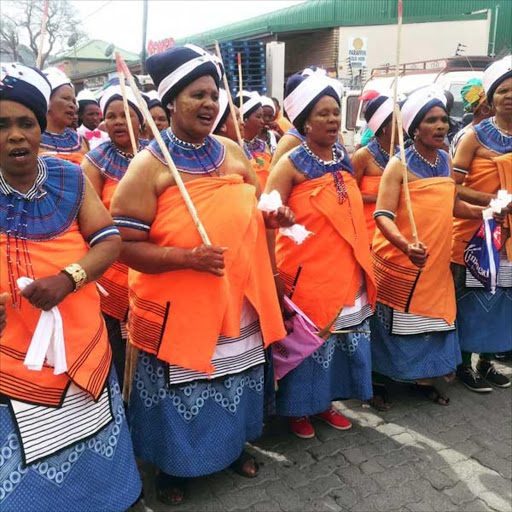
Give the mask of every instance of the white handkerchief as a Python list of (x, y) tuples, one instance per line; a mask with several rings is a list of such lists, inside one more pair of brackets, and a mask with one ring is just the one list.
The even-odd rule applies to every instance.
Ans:
[[(278, 210), (283, 204), (278, 190), (274, 190), (268, 194), (266, 193), (261, 194), (259, 203), (258, 204), (258, 209), (265, 212), (273, 212)], [(293, 226), (279, 229), (280, 233), (290, 238), (298, 244), (301, 244), (312, 232), (308, 231), (303, 225), (295, 224)]]
[(309, 235), (313, 234), (313, 232), (308, 231), (303, 225), (295, 224), (293, 226), (285, 228), (279, 228), (279, 232), (284, 235), (287, 236), (300, 245)]
[[(41, 311), (41, 315), (33, 335), (24, 363), (30, 370), (41, 371), (43, 365), (46, 360), (49, 365), (54, 367), (54, 374), (58, 375), (67, 371), (67, 366), (63, 333), (63, 326), (61, 314), (56, 306), (49, 311)], [(33, 282), (32, 278), (22, 277), (17, 280), (18, 288), (22, 290)]]

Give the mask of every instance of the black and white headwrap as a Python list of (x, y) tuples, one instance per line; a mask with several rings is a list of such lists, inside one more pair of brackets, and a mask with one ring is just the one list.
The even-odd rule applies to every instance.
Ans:
[[(243, 90), (237, 94), (235, 99), (233, 100), (235, 105), (239, 108), (241, 108), (241, 112), (244, 121), (248, 119), (252, 113), (254, 113), (258, 108), (262, 107), (262, 102), (259, 93), (255, 91), (251, 92)], [(242, 105), (241, 97), (244, 100)]]
[(491, 64), (484, 72), (482, 81), (485, 92), (487, 96), (487, 100), (489, 104), (492, 104), (493, 95), (499, 85), (508, 78), (512, 77), (512, 55), (508, 55), (502, 59)]
[(157, 91), (156, 90), (152, 90), (142, 95), (145, 97), (148, 108), (150, 110), (155, 107), (159, 107), (163, 108), (163, 106), (160, 100), (160, 98)]
[(307, 69), (293, 75), (288, 79), (285, 90), (284, 107), (286, 114), (292, 123), (303, 136), (304, 134), (303, 126), (308, 116), (318, 101), (325, 96), (332, 96), (340, 105), (340, 98), (343, 92), (343, 85), (337, 80), (328, 76), (324, 69), (316, 68), (305, 68)]
[(77, 94), (76, 99), (78, 105), (79, 113), (82, 114), (86, 106), (90, 105), (94, 105), (99, 106), (96, 98), (91, 90), (87, 89), (84, 89)]
[(276, 108), (274, 103), (273, 100), (265, 96), (261, 96), (261, 99), (262, 107), (267, 107), (271, 108), (275, 116), (276, 112)]
[(403, 127), (410, 137), (414, 139), (414, 132), (430, 109), (437, 106), (445, 110), (447, 101), (443, 89), (435, 85), (431, 85), (417, 90), (411, 93), (405, 101), (401, 109), (403, 122)]
[(56, 90), (62, 86), (67, 85), (74, 89), (74, 87), (71, 81), (67, 75), (60, 69), (56, 67), (51, 67), (44, 70), (43, 72), (47, 78), (51, 86), (52, 90), (52, 96)]
[(8, 100), (22, 104), (34, 113), (42, 132), (46, 129), (47, 121), (47, 112), (52, 89), (48, 80), (40, 70), (30, 67), (20, 63), (0, 63), (0, 100)]
[[(105, 117), (109, 104), (115, 100), (123, 100), (122, 90), (118, 79), (117, 78), (110, 81), (102, 92), (99, 102), (100, 108), (104, 117)], [(129, 105), (135, 112), (140, 124), (143, 124), (144, 118), (142, 111), (140, 109), (136, 98), (128, 83), (127, 82), (125, 87), (127, 100)]]
[(187, 44), (183, 46), (174, 47), (164, 52), (156, 54), (148, 58), (146, 62), (147, 70), (156, 86), (162, 103), (165, 107), (188, 85), (203, 76), (212, 76), (218, 88), (223, 75), (223, 68), (218, 58), (197, 45)]
[(364, 115), (365, 119), (373, 133), (377, 134), (381, 128), (391, 121), (393, 113), (393, 98), (381, 95), (367, 102)]
[(212, 134), (225, 123), (230, 111), (229, 106), (227, 93), (225, 89), (219, 87), (219, 99), (218, 101), (219, 105), (219, 109), (218, 114), (213, 125)]

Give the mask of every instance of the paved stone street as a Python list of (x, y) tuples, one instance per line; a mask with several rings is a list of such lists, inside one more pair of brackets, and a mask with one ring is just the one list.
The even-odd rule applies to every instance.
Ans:
[[(165, 507), (156, 501), (152, 484), (152, 469), (145, 468), (146, 503), (156, 512), (173, 511), (188, 512), (243, 511), (277, 512), (314, 511), (329, 512), (338, 511), (367, 512), (374, 511), (435, 512), (456, 511), (512, 511), (512, 389), (495, 390), (489, 395), (479, 395), (468, 390), (458, 383), (444, 386), (452, 401), (448, 407), (436, 405), (417, 395), (406, 384), (392, 387), (393, 410), (379, 414), (355, 401), (335, 404), (355, 423), (352, 431), (340, 432), (316, 422), (316, 439), (300, 440), (288, 433), (285, 424), (280, 420), (268, 424), (264, 435), (250, 450), (257, 455), (261, 465), (260, 476), (254, 480), (242, 478), (229, 470), (193, 481), (186, 502), (178, 507)], [(498, 366), (510, 376), (512, 370), (510, 366)]]

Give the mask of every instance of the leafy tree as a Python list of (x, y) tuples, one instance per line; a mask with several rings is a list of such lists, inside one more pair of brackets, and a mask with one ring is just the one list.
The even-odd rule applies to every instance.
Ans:
[[(26, 45), (36, 60), (39, 49), (43, 13), (45, 0), (2, 0), (2, 13), (0, 17), (0, 46), (2, 53), (11, 57), (15, 61), (23, 60), (20, 54), (20, 45)], [(87, 38), (85, 33), (80, 29), (80, 19), (78, 13), (68, 0), (50, 0), (46, 29), (46, 33), (41, 64), (43, 68), (49, 55), (68, 46), (68, 40), (72, 45)]]

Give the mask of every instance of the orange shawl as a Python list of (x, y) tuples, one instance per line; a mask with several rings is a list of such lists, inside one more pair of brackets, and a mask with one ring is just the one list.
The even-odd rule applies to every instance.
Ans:
[(265, 190), (267, 179), (268, 181), (269, 171), (270, 165), (272, 160), (272, 156), (268, 153), (254, 152), (252, 154), (251, 163), (258, 179), (260, 183), (261, 189), (263, 191)]
[(328, 174), (319, 178), (308, 180), (294, 187), (288, 201), (288, 205), (295, 214), (297, 223), (302, 224), (313, 233), (299, 246), (288, 237), (278, 234), (276, 241), (276, 255), (277, 265), (286, 287), (290, 288), (301, 264), (302, 268), (293, 297), (293, 300), (319, 328), (323, 328), (333, 320), (342, 306), (353, 306), (360, 283), (361, 268), (365, 275), (369, 299), (372, 305), (375, 301), (375, 285), (370, 259), (368, 236), (364, 218), (362, 199), (355, 179), (348, 173), (342, 172), (349, 197), (340, 205), (332, 174)]
[[(21, 312), (9, 306), (7, 310), (7, 326), (0, 341), (0, 392), (17, 400), (51, 406), (60, 406), (71, 379), (79, 387), (89, 392), (95, 399), (99, 397), (109, 373), (111, 361), (111, 351), (104, 322), (100, 312), (99, 297), (94, 283), (90, 283), (76, 293), (71, 293), (58, 305), (63, 321), (66, 355), (68, 370), (66, 374), (54, 375), (51, 367), (44, 365), (41, 371), (29, 370), (23, 363), (42, 310), (32, 307), (26, 299), (22, 299)], [(53, 275), (66, 266), (82, 258), (88, 249), (75, 220), (71, 227), (63, 234), (53, 239), (42, 241), (26, 241), (27, 246), (36, 278)], [(3, 233), (0, 237), (0, 268), (7, 268), (7, 238)], [(4, 271), (0, 273), (0, 292), (9, 291), (8, 272)]]
[[(471, 168), (466, 177), (464, 185), (469, 188), (490, 194), (496, 194), (499, 189), (505, 189), (512, 194), (512, 152), (488, 159), (487, 158), (475, 157), (472, 162)], [(481, 224), (481, 220), (459, 219), (455, 217), (453, 224), (452, 261), (460, 265), (464, 265), (464, 251), (468, 243)], [(510, 229), (512, 225), (512, 216), (508, 215), (502, 230), (502, 238), (505, 242), (505, 248), (507, 260), (512, 260), (512, 240), (510, 236)]]
[[(129, 270), (130, 305), (128, 328), (131, 342), (143, 350), (156, 354), (161, 360), (189, 369), (209, 373), (215, 371), (211, 361), (219, 335), (237, 338), (240, 334), (240, 320), (243, 297), (247, 297), (258, 313), (265, 346), (286, 336), (283, 324), (269, 258), (263, 217), (258, 210), (254, 187), (244, 183), (239, 175), (229, 175), (217, 178), (200, 178), (185, 184), (213, 245), (229, 248), (225, 253), (225, 274), (222, 278), (206, 273), (189, 270), (180, 270), (151, 275)], [(157, 213), (151, 228), (149, 240), (159, 246), (170, 246), (192, 248), (201, 244), (201, 239), (177, 187), (169, 187), (159, 198)]]
[[(377, 195), (379, 190), (379, 186), (382, 178), (382, 176), (363, 176), (360, 185), (360, 190), (362, 194)], [(376, 203), (364, 203), (363, 207), (364, 209), (364, 215), (366, 220), (366, 224), (368, 232), (370, 245), (372, 244), (376, 228), (376, 224), (373, 215), (375, 209)]]
[[(429, 256), (426, 265), (421, 274), (408, 257), (388, 241), (378, 229), (374, 238), (372, 255), (377, 285), (377, 300), (399, 311), (435, 318), (443, 318), (449, 325), (454, 323), (456, 313), (455, 294), (450, 268), (450, 248), (449, 241), (452, 235), (452, 220), (455, 192), (455, 184), (452, 178), (426, 178), (409, 183), (412, 206), (420, 241), (426, 245)], [(395, 222), (402, 235), (409, 240), (413, 239), (402, 186)]]
[[(128, 292), (128, 266), (117, 261), (109, 267), (98, 281), (101, 286), (108, 292), (108, 297), (101, 294), (100, 298), (101, 302), (101, 310), (105, 313), (121, 321), (125, 321), (127, 314), (129, 305)], [(102, 201), (107, 209), (110, 210), (111, 200), (119, 182), (106, 178), (104, 184), (102, 194)]]

